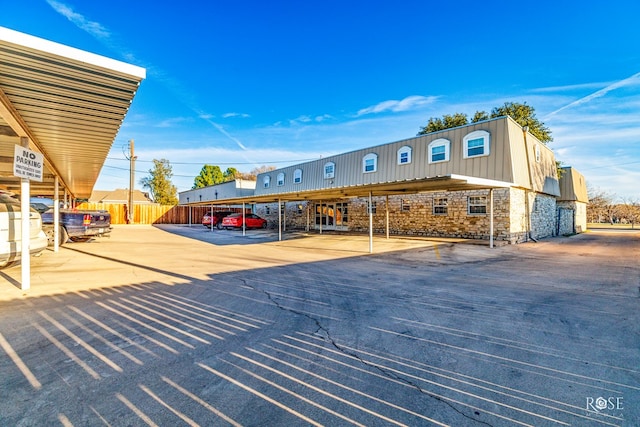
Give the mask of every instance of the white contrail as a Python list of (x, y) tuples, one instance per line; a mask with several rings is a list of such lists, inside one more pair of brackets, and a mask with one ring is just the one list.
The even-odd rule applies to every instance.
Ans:
[(556, 114), (566, 109), (592, 101), (594, 99), (601, 97), (614, 90), (627, 85), (635, 79), (638, 79), (640, 76), (640, 72), (625, 79), (616, 82), (611, 84), (604, 88), (584, 97), (570, 103), (546, 115), (545, 120)]

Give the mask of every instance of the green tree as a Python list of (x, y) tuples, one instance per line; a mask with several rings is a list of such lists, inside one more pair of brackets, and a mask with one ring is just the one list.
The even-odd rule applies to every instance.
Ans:
[(504, 102), (506, 103), (502, 106), (493, 108), (491, 114), (491, 118), (495, 118), (503, 116), (509, 116), (522, 126), (528, 126), (529, 132), (535, 136), (541, 142), (545, 144), (552, 141), (551, 131), (540, 121), (536, 118), (535, 109), (525, 103)]
[(489, 114), (484, 111), (476, 111), (471, 121), (472, 123), (476, 123), (482, 121), (488, 120), (490, 118)]
[(157, 203), (164, 205), (174, 205), (178, 204), (177, 190), (176, 186), (172, 184), (171, 179), (173, 175), (171, 166), (168, 160), (164, 159), (153, 159), (154, 166), (149, 171), (149, 176), (142, 178), (139, 182), (146, 188), (148, 188), (152, 199)]
[[(550, 129), (538, 120), (535, 114), (535, 109), (525, 103), (505, 102), (504, 105), (493, 108), (490, 115), (484, 111), (476, 111), (472, 118), (471, 123), (474, 123), (504, 116), (509, 116), (522, 126), (528, 126), (529, 132), (545, 144), (553, 140)], [(442, 118), (430, 118), (426, 126), (422, 127), (417, 135), (422, 135), (469, 124), (467, 115), (463, 113), (456, 113), (451, 115), (443, 115)]]
[[(509, 116), (522, 126), (527, 126), (529, 132), (537, 138), (541, 143), (546, 144), (552, 141), (551, 131), (542, 122), (538, 120), (535, 114), (535, 109), (525, 103), (506, 102), (501, 106), (493, 108), (490, 115), (483, 111), (476, 111), (471, 121), (473, 123), (504, 116)], [(452, 115), (445, 115), (441, 118), (430, 118), (426, 126), (422, 127), (417, 136), (465, 125), (469, 123), (466, 114), (462, 113), (456, 113)], [(556, 161), (556, 167), (558, 179), (563, 175), (562, 161)]]
[(219, 166), (208, 165), (204, 165), (201, 170), (199, 175), (195, 177), (194, 182), (192, 189), (202, 188), (208, 186), (221, 183), (225, 181), (223, 176), (223, 172)]
[(438, 131), (466, 125), (469, 123), (468, 120), (467, 115), (463, 113), (456, 113), (452, 115), (445, 115), (441, 118), (430, 118), (426, 126), (422, 127), (418, 135), (422, 135)]
[(230, 167), (224, 171), (223, 176), (224, 182), (232, 181), (238, 178), (241, 178), (242, 174), (236, 168)]

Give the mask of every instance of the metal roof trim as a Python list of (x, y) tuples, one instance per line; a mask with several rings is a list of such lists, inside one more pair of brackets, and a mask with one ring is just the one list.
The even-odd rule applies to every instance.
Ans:
[(20, 46), (52, 54), (110, 70), (133, 76), (140, 79), (146, 78), (146, 69), (141, 67), (130, 64), (61, 44), (6, 28), (0, 26), (0, 40)]

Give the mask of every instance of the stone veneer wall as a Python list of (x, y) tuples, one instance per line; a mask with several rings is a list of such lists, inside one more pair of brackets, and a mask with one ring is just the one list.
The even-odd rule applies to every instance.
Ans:
[[(395, 235), (407, 235), (439, 237), (454, 237), (474, 239), (489, 239), (490, 220), (489, 211), (489, 190), (474, 190), (468, 191), (423, 193), (389, 197), (389, 233)], [(556, 235), (557, 231), (556, 197), (513, 188), (494, 190), (494, 239), (517, 243), (529, 241), (528, 222), (531, 221), (531, 237), (538, 239)], [(311, 229), (316, 228), (315, 221), (314, 202), (286, 202), (285, 207), (285, 230), (307, 229), (307, 209), (311, 209), (308, 223)], [(367, 210), (367, 197), (342, 201), (348, 203), (348, 231), (367, 233), (369, 229), (369, 218)], [(385, 197), (379, 196), (372, 199), (377, 210), (373, 216), (374, 233), (384, 234), (386, 230)], [(255, 210), (257, 214), (268, 219), (271, 227), (275, 227), (278, 220), (277, 203), (258, 205)], [(468, 214), (468, 200), (469, 196), (487, 196), (487, 214)], [(447, 214), (433, 214), (434, 199), (447, 198), (448, 202)], [(527, 215), (527, 206), (531, 213)], [(403, 205), (409, 208), (403, 210)]]
[(535, 239), (539, 239), (554, 236), (556, 235), (557, 226), (556, 197), (535, 193), (530, 193), (533, 197), (533, 203), (531, 206), (531, 236)]
[(509, 188), (511, 201), (510, 210), (510, 236), (508, 240), (512, 243), (519, 243), (529, 241), (529, 230), (531, 238), (539, 239), (556, 235), (557, 224), (556, 211), (556, 197), (516, 188)]
[(576, 233), (581, 233), (587, 230), (587, 224), (586, 203), (575, 201), (563, 201), (557, 203), (558, 211), (558, 235), (564, 235)]
[[(389, 197), (389, 234), (441, 237), (455, 237), (475, 239), (489, 239), (490, 220), (489, 211), (489, 190), (476, 190), (474, 191), (438, 192)], [(507, 190), (494, 190), (494, 238), (498, 240), (504, 240), (508, 238), (509, 220), (509, 195)], [(366, 199), (352, 199), (349, 206), (349, 230), (361, 232), (368, 232), (369, 221)], [(384, 233), (386, 221), (385, 209), (386, 197), (374, 197), (376, 212), (373, 217), (374, 233)], [(487, 201), (487, 214), (468, 214), (468, 196), (485, 196)], [(448, 202), (446, 214), (433, 214), (434, 199), (446, 198)], [(403, 210), (403, 205), (408, 206), (408, 210)]]
[[(303, 202), (283, 202), (285, 209), (283, 215), (285, 220), (284, 225), (285, 230), (296, 230), (305, 229), (307, 224), (307, 215), (306, 210), (308, 207), (313, 209), (313, 203)], [(268, 220), (268, 228), (277, 228), (278, 218), (278, 203), (271, 203), (269, 204), (258, 204), (254, 210), (256, 214)], [(312, 230), (314, 226), (314, 214), (312, 210), (308, 224)]]
[(588, 228), (587, 225), (587, 203), (576, 201), (572, 203), (574, 203), (576, 212), (575, 219), (575, 227), (577, 233), (581, 233), (586, 232)]

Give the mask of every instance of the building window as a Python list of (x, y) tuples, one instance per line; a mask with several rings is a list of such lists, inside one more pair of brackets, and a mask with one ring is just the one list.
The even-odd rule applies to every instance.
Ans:
[(373, 153), (370, 153), (363, 157), (363, 173), (367, 173), (376, 172), (377, 170), (377, 154)]
[(333, 179), (335, 175), (335, 163), (331, 162), (329, 162), (324, 165), (324, 179)]
[(397, 161), (399, 165), (407, 164), (411, 163), (412, 159), (412, 148), (408, 146), (403, 146), (398, 150), (397, 155)]
[(298, 184), (302, 182), (302, 169), (296, 169), (294, 172), (294, 177), (293, 179), (295, 184)]
[(375, 215), (377, 212), (377, 205), (376, 201), (372, 201), (370, 206), (369, 204), (369, 201), (367, 199), (367, 213)]
[(264, 175), (263, 182), (263, 187), (265, 188), (269, 188), (270, 186), (270, 181), (271, 179), (269, 175), (265, 176)]
[(271, 213), (271, 211), (270, 206), (266, 205), (268, 206), (265, 206), (265, 215), (270, 215)]
[(472, 215), (483, 214), (487, 214), (487, 200), (486, 196), (468, 196), (468, 214)]
[(408, 212), (406, 211), (410, 211), (410, 203), (409, 199), (401, 199), (401, 211)]
[(444, 138), (440, 138), (431, 142), (428, 147), (428, 162), (433, 163), (449, 161), (450, 157), (450, 141)]
[(304, 206), (302, 204), (298, 204), (297, 207), (297, 213), (300, 214), (298, 215), (303, 214), (303, 210)]
[(484, 156), (488, 156), (490, 153), (490, 134), (486, 131), (481, 130), (479, 131), (475, 131), (468, 134), (463, 138), (464, 154), (464, 158), (470, 158)]
[(283, 186), (285, 182), (285, 174), (281, 172), (277, 176), (277, 185), (279, 186)]
[(535, 161), (538, 163), (540, 163), (541, 159), (541, 155), (540, 146), (536, 144), (535, 147)]
[(447, 215), (448, 213), (448, 199), (446, 198), (434, 198), (433, 201), (433, 214), (436, 215)]

